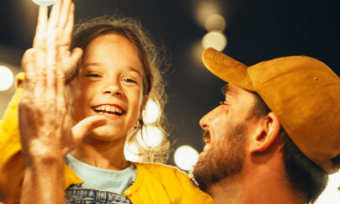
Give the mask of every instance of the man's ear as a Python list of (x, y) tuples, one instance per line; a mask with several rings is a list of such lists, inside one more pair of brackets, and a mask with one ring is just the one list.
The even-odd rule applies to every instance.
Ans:
[(140, 113), (138, 119), (138, 120), (142, 119), (142, 115), (143, 111), (145, 108), (149, 98), (149, 95), (143, 95), (143, 98), (142, 103), (140, 109)]
[(252, 137), (250, 143), (250, 153), (254, 154), (255, 153), (260, 153), (266, 151), (274, 142), (278, 136), (279, 135), (280, 127), (280, 122), (278, 117), (275, 113), (271, 112), (265, 116), (260, 119), (259, 123), (259, 127), (255, 133)]

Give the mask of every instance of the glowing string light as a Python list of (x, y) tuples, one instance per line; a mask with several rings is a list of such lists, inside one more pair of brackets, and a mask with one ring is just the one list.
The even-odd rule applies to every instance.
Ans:
[(4, 91), (8, 89), (12, 86), (14, 79), (14, 77), (12, 71), (8, 68), (4, 66), (0, 66), (0, 91)]
[(340, 192), (339, 188), (340, 184), (340, 174), (339, 172), (331, 175), (329, 175), (329, 180), (328, 184), (326, 188), (319, 197), (315, 203), (316, 204), (339, 204), (340, 202)]
[(224, 18), (221, 15), (215, 14), (208, 16), (207, 19), (205, 21), (205, 28), (209, 31), (222, 31), (224, 30), (226, 26), (226, 22)]
[(206, 49), (210, 47), (211, 47), (219, 51), (221, 51), (226, 47), (227, 43), (227, 39), (223, 33), (215, 31), (207, 33), (203, 38), (202, 43), (202, 44), (205, 50)]
[(138, 162), (139, 160), (139, 154), (138, 156), (139, 152), (138, 147), (134, 144), (126, 144), (124, 148), (124, 154), (126, 159), (133, 162)]
[(145, 124), (151, 124), (155, 122), (156, 122), (160, 115), (160, 112), (159, 107), (154, 101), (150, 100), (147, 103), (147, 104), (144, 111), (143, 112), (143, 120)]
[(156, 147), (160, 145), (164, 136), (163, 132), (158, 128), (154, 126), (144, 126), (146, 127), (143, 127), (142, 135), (141, 132), (138, 132), (136, 138), (137, 136), (137, 141), (141, 146), (146, 147)]
[(45, 6), (49, 6), (55, 3), (57, 0), (33, 0), (33, 2), (39, 5)]
[(176, 165), (180, 168), (184, 170), (189, 170), (193, 168), (193, 167), (197, 162), (199, 158), (199, 154), (198, 153), (195, 149), (190, 146), (186, 145), (183, 145), (176, 150), (175, 153), (174, 157)]

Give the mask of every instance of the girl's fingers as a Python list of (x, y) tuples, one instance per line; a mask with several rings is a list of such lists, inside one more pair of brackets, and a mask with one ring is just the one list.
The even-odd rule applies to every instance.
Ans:
[(60, 18), (59, 20), (58, 29), (64, 29), (68, 22), (69, 16), (69, 14), (71, 9), (72, 3), (71, 5), (71, 0), (64, 0), (63, 3), (63, 4), (61, 8)]
[(59, 21), (60, 16), (61, 8), (63, 1), (64, 0), (57, 0), (57, 2), (53, 5), (49, 20), (48, 22), (47, 29), (49, 31), (54, 29), (57, 28)]
[(57, 66), (57, 50), (56, 41), (57, 35), (56, 31), (49, 31), (48, 34), (46, 41), (46, 89), (47, 89), (46, 93), (47, 101), (52, 101), (56, 99), (56, 92), (57, 84), (56, 79), (57, 81), (56, 75), (58, 67)]
[(78, 123), (72, 128), (72, 132), (74, 140), (75, 143), (78, 144), (82, 141), (83, 138), (91, 132), (92, 132), (92, 130), (98, 127), (106, 125), (107, 121), (106, 117), (104, 116), (92, 116), (84, 119)]
[(43, 38), (41, 38), (44, 34), (46, 29), (47, 23), (47, 19), (48, 11), (47, 6), (39, 6), (39, 11), (37, 25), (36, 31), (33, 43), (33, 48), (37, 48), (42, 49), (44, 48), (44, 43), (41, 39)]

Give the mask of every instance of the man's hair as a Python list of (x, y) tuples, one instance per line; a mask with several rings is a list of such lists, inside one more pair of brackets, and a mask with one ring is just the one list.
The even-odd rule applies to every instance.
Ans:
[[(290, 186), (294, 189), (305, 194), (308, 201), (308, 203), (314, 203), (318, 197), (325, 188), (328, 182), (328, 174), (324, 171), (317, 165), (303, 154), (296, 146), (289, 137), (282, 126), (279, 133), (279, 138), (283, 145), (281, 150), (283, 153), (283, 160), (286, 168), (287, 178)], [(254, 93), (255, 97), (255, 102), (253, 107), (251, 111), (250, 110), (250, 115), (255, 117), (260, 118), (267, 115), (271, 111), (262, 99), (257, 93)], [(340, 155), (332, 160), (336, 165), (340, 165)]]

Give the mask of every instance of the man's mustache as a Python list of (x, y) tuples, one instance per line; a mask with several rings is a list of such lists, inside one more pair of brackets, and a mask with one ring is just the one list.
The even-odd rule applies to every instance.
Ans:
[(211, 136), (210, 135), (210, 131), (205, 131), (203, 135), (203, 140), (205, 141), (210, 140)]

